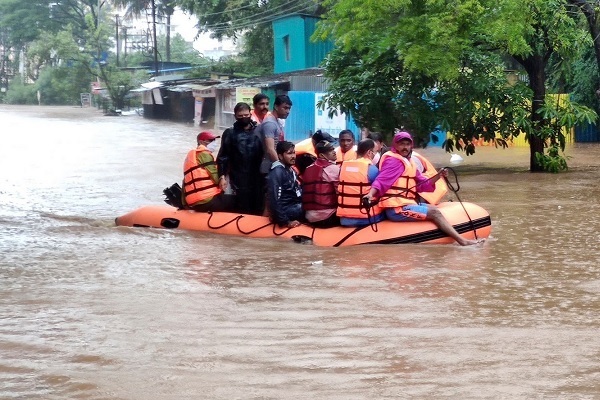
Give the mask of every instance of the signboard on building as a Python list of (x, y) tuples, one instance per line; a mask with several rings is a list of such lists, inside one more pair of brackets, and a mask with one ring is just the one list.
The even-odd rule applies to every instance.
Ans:
[(257, 94), (261, 92), (260, 88), (254, 87), (240, 87), (236, 88), (236, 102), (238, 103), (240, 102), (244, 102), (248, 104), (252, 107), (253, 101), (253, 97)]
[(325, 94), (317, 92), (315, 95), (315, 131), (320, 130), (328, 133), (337, 138), (340, 131), (346, 129), (346, 114), (341, 112), (338, 108), (337, 113), (330, 118), (327, 103), (324, 110), (318, 104), (323, 98)]
[(233, 90), (225, 90), (223, 93), (223, 102), (222, 111), (228, 113), (232, 113), (236, 103), (236, 91), (232, 89)]

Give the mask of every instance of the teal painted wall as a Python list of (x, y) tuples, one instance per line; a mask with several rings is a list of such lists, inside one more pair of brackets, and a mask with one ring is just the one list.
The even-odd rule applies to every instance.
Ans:
[[(323, 42), (311, 43), (310, 38), (316, 28), (317, 18), (299, 15), (295, 15), (273, 21), (274, 45), (274, 73), (281, 73), (306, 69), (314, 67), (318, 67), (325, 56), (333, 47), (332, 42)], [(289, 60), (286, 59), (286, 52), (285, 41), (287, 36), (289, 43)]]
[(310, 39), (313, 33), (315, 32), (318, 19), (314, 18), (305, 17), (304, 22), (306, 35), (305, 36), (305, 46), (307, 50), (306, 55), (306, 62), (307, 68), (320, 66), (321, 63), (329, 52), (333, 49), (333, 42), (328, 40), (324, 42), (320, 41), (316, 42), (312, 42)]

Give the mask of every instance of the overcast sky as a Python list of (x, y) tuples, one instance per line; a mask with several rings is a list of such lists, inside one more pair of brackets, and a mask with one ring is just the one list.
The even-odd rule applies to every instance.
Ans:
[(235, 47), (233, 43), (228, 40), (221, 42), (210, 38), (208, 33), (202, 34), (194, 42), (194, 38), (197, 33), (197, 29), (195, 27), (196, 21), (195, 17), (190, 17), (177, 9), (172, 17), (171, 24), (174, 32), (179, 33), (183, 36), (186, 41), (193, 41), (194, 43), (194, 48), (201, 52), (214, 49), (218, 47), (222, 47), (225, 49), (232, 49)]

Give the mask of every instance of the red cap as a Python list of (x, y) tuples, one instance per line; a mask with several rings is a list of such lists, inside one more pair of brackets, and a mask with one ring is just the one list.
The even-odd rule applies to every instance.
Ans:
[(220, 137), (221, 136), (216, 136), (209, 132), (206, 131), (199, 133), (197, 137), (197, 141), (211, 141), (215, 139)]

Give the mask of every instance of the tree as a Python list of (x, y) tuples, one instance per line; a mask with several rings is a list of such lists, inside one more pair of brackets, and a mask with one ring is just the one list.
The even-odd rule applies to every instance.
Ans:
[[(473, 62), (472, 56), (476, 54), (477, 60), (484, 61), (487, 53), (506, 54), (518, 61), (527, 73), (530, 92), (528, 119), (520, 119), (521, 124), (499, 124), (506, 131), (496, 132), (489, 117), (486, 124), (478, 124), (466, 131), (453, 130), (453, 134), (467, 142), (473, 137), (493, 138), (496, 133), (506, 136), (524, 131), (530, 145), (530, 171), (539, 171), (543, 169), (536, 154), (543, 154), (550, 122), (540, 108), (546, 103), (546, 68), (551, 55), (566, 59), (574, 55), (583, 33), (569, 13), (564, 0), (478, 0), (409, 2), (401, 0), (380, 1), (368, 0), (357, 8), (353, 0), (330, 1), (331, 8), (317, 35), (324, 37), (331, 34), (339, 48), (346, 52), (358, 51), (371, 60), (383, 50), (394, 51), (405, 80), (414, 81), (415, 75), (420, 80), (424, 76), (437, 83), (440, 89), (439, 102), (447, 95), (446, 90), (460, 80), (484, 76), (475, 70), (490, 63)], [(484, 105), (491, 104), (489, 113), (497, 109), (493, 98), (467, 96), (463, 100), (468, 100), (469, 119), (481, 114)], [(515, 95), (496, 87), (502, 94), (498, 100), (504, 101), (500, 111), (524, 115), (525, 104), (518, 99), (513, 106), (505, 100)], [(587, 109), (578, 116), (593, 117)], [(457, 143), (447, 142), (445, 148), (450, 149)], [(495, 112), (494, 119), (503, 115)], [(449, 124), (449, 128), (460, 128)], [(441, 103), (440, 110), (446, 105)]]

